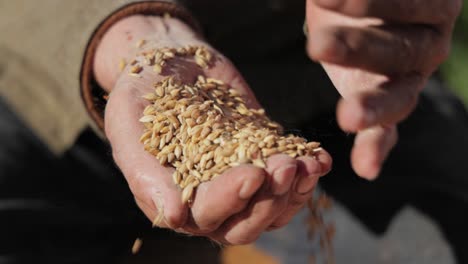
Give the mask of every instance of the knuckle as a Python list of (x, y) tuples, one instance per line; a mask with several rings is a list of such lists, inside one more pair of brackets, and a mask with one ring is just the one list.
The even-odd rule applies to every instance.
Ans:
[(331, 30), (326, 30), (309, 39), (308, 46), (308, 53), (311, 58), (315, 60), (322, 60), (336, 62), (345, 61), (349, 56), (349, 49), (345, 41), (347, 39), (346, 35), (348, 34), (345, 29), (335, 29)]
[(345, 29), (341, 29), (336, 32), (336, 34), (335, 38), (341, 42), (347, 48), (345, 49), (347, 52), (343, 54), (348, 56), (345, 57), (349, 57), (353, 52), (359, 53), (359, 52), (364, 50), (368, 48), (369, 43), (369, 39), (368, 34), (364, 31), (357, 29), (358, 30)]

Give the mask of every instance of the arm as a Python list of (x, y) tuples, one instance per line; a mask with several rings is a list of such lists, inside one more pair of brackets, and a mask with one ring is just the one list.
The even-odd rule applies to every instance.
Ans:
[[(293, 159), (284, 155), (276, 155), (269, 159), (265, 170), (246, 165), (242, 165), (232, 169), (214, 180), (200, 185), (190, 208), (181, 202), (180, 191), (173, 183), (170, 168), (162, 167), (154, 157), (145, 151), (138, 140), (143, 130), (142, 124), (138, 122), (146, 103), (142, 96), (150, 91), (152, 84), (164, 77), (150, 70), (142, 71), (142, 78), (136, 78), (128, 75), (126, 71), (120, 72), (118, 65), (121, 58), (132, 59), (137, 48), (135, 44), (141, 39), (155, 39), (146, 44), (156, 48), (165, 47), (179, 47), (189, 45), (202, 45), (211, 49), (216, 58), (214, 65), (201, 73), (208, 76), (223, 80), (239, 90), (253, 106), (257, 105), (256, 101), (242, 77), (228, 60), (209, 46), (186, 25), (177, 19), (157, 17), (134, 16), (122, 20), (113, 26), (103, 38), (95, 56), (95, 72), (96, 78), (105, 90), (111, 92), (107, 106), (105, 122), (107, 136), (112, 146), (114, 159), (124, 174), (139, 206), (151, 221), (162, 213), (163, 219), (159, 226), (173, 229), (180, 232), (205, 236), (225, 244), (243, 244), (252, 242), (264, 231), (280, 227), (286, 224), (311, 196), (318, 178), (328, 172), (332, 163), (329, 156), (325, 151), (318, 155), (318, 159), (308, 158)], [(172, 67), (174, 75), (187, 82), (193, 82), (201, 70), (195, 63), (175, 62), (183, 63), (183, 67)], [(144, 44), (141, 49), (149, 48)]]

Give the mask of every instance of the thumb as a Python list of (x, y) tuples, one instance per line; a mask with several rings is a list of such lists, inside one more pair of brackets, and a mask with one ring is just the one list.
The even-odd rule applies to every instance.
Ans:
[(116, 163), (123, 173), (137, 202), (140, 207), (151, 221), (159, 220), (157, 224), (162, 227), (168, 227), (174, 229), (178, 228), (184, 225), (187, 218), (188, 207), (182, 203), (180, 189), (173, 183), (172, 176), (173, 169), (162, 166), (157, 159), (145, 150), (139, 139), (143, 131), (143, 126), (138, 120), (143, 110), (144, 104), (142, 98), (136, 98), (124, 90), (120, 90), (112, 93), (109, 99), (106, 110), (106, 133), (111, 144), (113, 156)]

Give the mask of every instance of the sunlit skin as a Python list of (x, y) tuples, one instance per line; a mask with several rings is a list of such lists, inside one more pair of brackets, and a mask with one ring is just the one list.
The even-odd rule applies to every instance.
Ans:
[[(311, 196), (319, 178), (330, 171), (332, 164), (331, 156), (324, 150), (315, 158), (309, 157), (294, 159), (284, 155), (276, 155), (269, 159), (265, 170), (246, 165), (233, 168), (213, 181), (200, 186), (190, 208), (182, 203), (180, 190), (172, 182), (171, 169), (161, 166), (153, 156), (145, 152), (138, 140), (144, 128), (138, 121), (147, 102), (140, 97), (149, 92), (151, 85), (163, 77), (147, 71), (143, 71), (143, 78), (135, 78), (121, 73), (118, 68), (119, 60), (123, 58), (131, 59), (137, 40), (157, 36), (158, 42), (155, 47), (179, 47), (190, 44), (211, 47), (195, 34), (188, 26), (176, 19), (155, 17), (132, 16), (115, 24), (102, 40), (95, 58), (95, 76), (104, 89), (111, 93), (106, 110), (106, 133), (112, 147), (114, 159), (126, 178), (139, 206), (151, 221), (162, 211), (165, 217), (159, 226), (173, 229), (179, 232), (206, 236), (223, 244), (246, 244), (254, 241), (262, 232), (282, 227), (299, 211)], [(307, 51), (312, 59), (321, 62), (336, 87), (343, 97), (337, 108), (337, 120), (344, 130), (357, 133), (351, 159), (353, 167), (358, 175), (368, 179), (376, 178), (386, 157), (397, 141), (397, 124), (408, 116), (416, 105), (419, 93), (430, 75), (448, 54), (453, 25), (461, 6), (461, 0), (366, 0), (354, 0), (330, 1), (308, 0), (306, 9), (308, 33)], [(201, 72), (210, 77), (220, 79), (239, 89), (253, 108), (259, 106), (247, 83), (227, 58), (212, 49), (217, 59), (212, 69)], [(194, 81), (200, 70), (194, 63), (175, 73), (180, 78), (186, 81)]]
[[(179, 232), (205, 236), (224, 244), (245, 244), (253, 242), (263, 232), (284, 226), (305, 204), (311, 197), (319, 178), (330, 171), (332, 159), (324, 149), (315, 157), (304, 157), (293, 159), (286, 155), (274, 155), (266, 161), (267, 169), (262, 169), (249, 165), (242, 165), (229, 170), (214, 180), (199, 186), (190, 208), (181, 202), (181, 191), (172, 181), (172, 169), (161, 166), (154, 156), (145, 152), (139, 138), (143, 132), (143, 127), (139, 121), (145, 106), (149, 103), (141, 97), (150, 92), (152, 84), (164, 78), (149, 70), (142, 73), (143, 78), (137, 78), (118, 72), (119, 58), (129, 56), (129, 47), (135, 48), (135, 43), (142, 38), (148, 38), (152, 32), (159, 32), (160, 36), (156, 47), (179, 47), (189, 45), (199, 45), (210, 46), (195, 36), (191, 29), (176, 19), (135, 16), (121, 21), (109, 31), (99, 47), (95, 63), (95, 73), (99, 82), (110, 94), (105, 116), (106, 134), (112, 146), (113, 157), (126, 178), (138, 205), (150, 220), (154, 220), (161, 209), (165, 217), (159, 226), (173, 229)], [(251, 107), (259, 107), (258, 103), (245, 81), (229, 60), (224, 57), (213, 49), (216, 59), (214, 65), (208, 70), (203, 71), (194, 63), (181, 61), (172, 66), (170, 61), (168, 66), (178, 70), (172, 74), (188, 82), (194, 82), (197, 76), (202, 73), (207, 76), (222, 80), (239, 90), (244, 96)], [(120, 52), (121, 56), (114, 56)], [(164, 30), (169, 27), (169, 31)]]

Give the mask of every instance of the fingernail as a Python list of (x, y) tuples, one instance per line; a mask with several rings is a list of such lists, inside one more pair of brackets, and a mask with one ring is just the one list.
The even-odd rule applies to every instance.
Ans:
[(274, 171), (273, 176), (273, 178), (274, 182), (272, 187), (272, 191), (274, 195), (283, 195), (288, 192), (291, 187), (291, 183), (292, 184), (297, 170), (297, 166), (292, 164), (280, 168)]
[(240, 199), (245, 199), (243, 200), (249, 199), (254, 195), (257, 190), (254, 185), (254, 181), (250, 180), (246, 180), (243, 184), (239, 192), (239, 195)]
[(336, 35), (337, 34), (328, 30), (324, 30), (319, 38), (315, 38), (313, 42), (311, 41), (308, 46), (310, 55), (315, 59), (321, 61), (319, 60), (324, 60), (330, 62), (339, 62), (343, 61), (346, 57), (348, 53), (348, 47), (343, 43), (343, 38)]
[(306, 177), (303, 177), (298, 183), (296, 187), (296, 192), (300, 194), (305, 194), (311, 192), (314, 188), (315, 187), (319, 177), (317, 175), (313, 175), (313, 174)]

